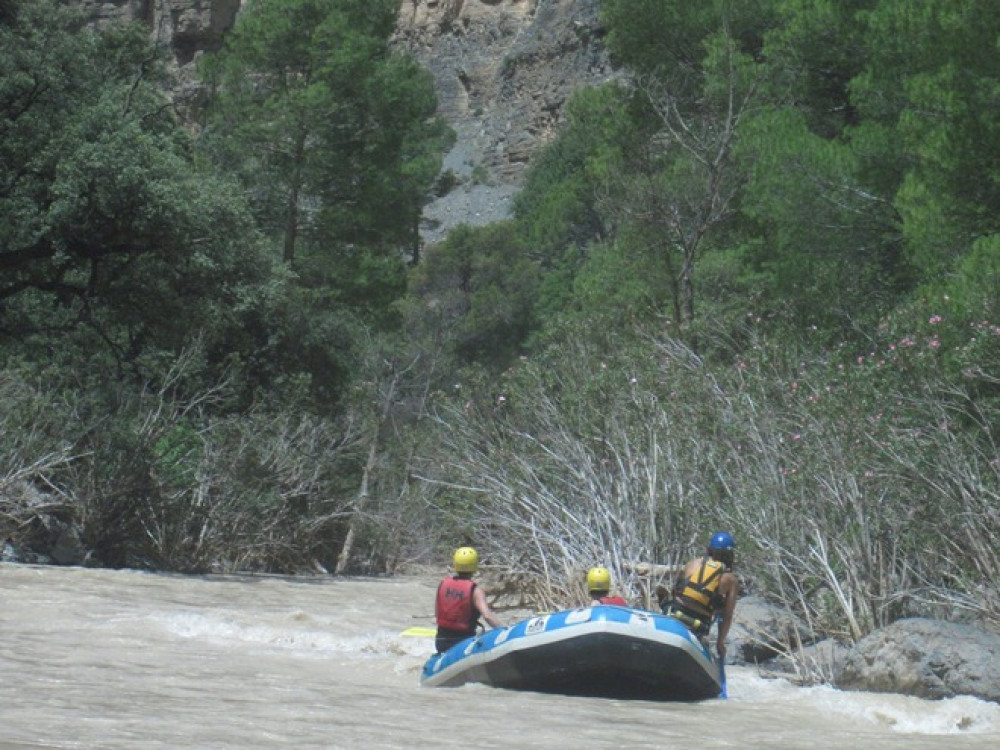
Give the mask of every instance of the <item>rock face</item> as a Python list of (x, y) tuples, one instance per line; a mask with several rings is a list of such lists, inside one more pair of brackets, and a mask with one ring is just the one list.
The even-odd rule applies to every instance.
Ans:
[(218, 49), (223, 33), (232, 26), (241, 5), (241, 0), (77, 0), (97, 25), (120, 21), (145, 23), (157, 40), (171, 46), (179, 66), (185, 67), (200, 51)]
[(837, 687), (848, 689), (909, 694), (925, 698), (943, 698), (958, 695), (970, 695), (1000, 703), (1000, 635), (959, 624), (920, 618), (900, 620), (862, 639), (848, 654), (836, 679)]
[(734, 664), (759, 664), (813, 643), (816, 637), (805, 622), (787, 610), (769, 603), (757, 596), (749, 595), (739, 600), (729, 638), (729, 655)]
[(457, 224), (483, 225), (509, 217), (512, 198), (523, 181), (525, 169), (534, 151), (551, 140), (562, 118), (566, 101), (579, 87), (600, 84), (616, 76), (601, 42), (600, 0), (403, 0), (393, 43), (425, 64), (435, 76), (439, 113), (455, 129), (457, 140), (443, 167), (457, 178), (457, 188), (426, 206), (420, 232), (427, 244), (440, 240)]
[(403, 0), (393, 43), (425, 64), (435, 77), (440, 113), (458, 133), (455, 146), (445, 159), (444, 168), (457, 178), (458, 187), (426, 207), (421, 231), (426, 242), (438, 241), (456, 224), (481, 225), (505, 218), (533, 153), (554, 137), (568, 99), (578, 87), (601, 84), (615, 76), (601, 41), (604, 32), (599, 24), (599, 0)]
[(496, 179), (505, 183), (517, 183), (534, 149), (550, 140), (561, 118), (566, 99), (580, 86), (598, 84), (614, 75), (600, 40), (603, 33), (599, 25), (599, 0), (403, 0), (394, 43), (424, 63), (435, 76), (440, 112), (456, 129), (467, 161), (448, 165), (471, 174), (471, 166), (485, 166)]

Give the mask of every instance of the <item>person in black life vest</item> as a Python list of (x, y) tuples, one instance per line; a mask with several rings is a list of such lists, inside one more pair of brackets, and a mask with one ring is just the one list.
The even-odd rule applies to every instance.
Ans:
[(591, 602), (591, 606), (605, 604), (627, 607), (628, 605), (625, 599), (619, 596), (610, 596), (611, 580), (611, 574), (607, 568), (596, 567), (589, 570), (587, 574), (587, 585)]
[(495, 629), (503, 626), (489, 606), (484, 589), (471, 580), (478, 569), (478, 554), (473, 547), (461, 547), (454, 553), (453, 564), (455, 575), (443, 579), (439, 585), (436, 596), (435, 611), (437, 629), (436, 638), (437, 653), (442, 653), (463, 640), (475, 635), (481, 617)]
[(709, 541), (706, 556), (689, 561), (685, 566), (675, 585), (673, 599), (665, 608), (666, 613), (682, 621), (703, 639), (708, 637), (713, 621), (718, 620), (716, 647), (720, 658), (724, 660), (726, 653), (725, 641), (732, 623), (739, 591), (739, 582), (733, 571), (735, 543), (730, 533), (720, 532), (713, 535)]

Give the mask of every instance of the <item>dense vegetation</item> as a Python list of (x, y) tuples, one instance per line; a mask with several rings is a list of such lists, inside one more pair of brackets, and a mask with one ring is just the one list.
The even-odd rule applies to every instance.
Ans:
[(515, 573), (546, 604), (578, 595), (585, 567), (602, 561), (636, 598), (646, 591), (631, 562), (675, 563), (696, 552), (715, 528), (732, 530), (748, 587), (783, 600), (822, 631), (851, 638), (915, 612), (1000, 624), (1000, 449), (1000, 75), (994, 63), (1000, 20), (987, 0), (603, 0), (606, 42), (628, 81), (577, 93), (557, 139), (535, 158), (512, 220), (483, 228), (462, 227), (437, 246), (420, 249), (415, 228), (451, 136), (437, 120), (430, 75), (389, 47), (396, 0), (296, 0), (249, 2), (222, 50), (203, 61), (204, 98), (195, 123), (179, 118), (159, 53), (137, 29), (86, 30), (62, 3), (12, 0), (0, 15), (0, 424), (0, 529), (20, 545), (44, 547), (72, 533), (100, 564), (187, 570), (393, 570), (406, 561), (433, 561), (457, 543), (474, 542), (492, 565)]

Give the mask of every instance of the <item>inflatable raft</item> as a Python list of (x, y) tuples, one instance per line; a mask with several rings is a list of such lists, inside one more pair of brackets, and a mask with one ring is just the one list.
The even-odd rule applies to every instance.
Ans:
[(588, 696), (687, 701), (719, 697), (723, 689), (720, 667), (709, 651), (685, 625), (671, 617), (623, 607), (602, 605), (533, 617), (506, 628), (494, 629), (462, 641), (443, 654), (433, 655), (423, 666), (421, 685), (448, 688), (469, 683), (484, 683), (495, 687)]

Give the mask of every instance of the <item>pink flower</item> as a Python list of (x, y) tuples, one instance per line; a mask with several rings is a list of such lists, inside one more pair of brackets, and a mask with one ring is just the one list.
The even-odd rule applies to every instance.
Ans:
[(934, 325), (940, 323), (942, 319), (940, 315), (932, 315), (929, 319), (929, 324)]
[(940, 342), (938, 338), (934, 336), (928, 343), (928, 345), (932, 348), (937, 348), (940, 346)]

